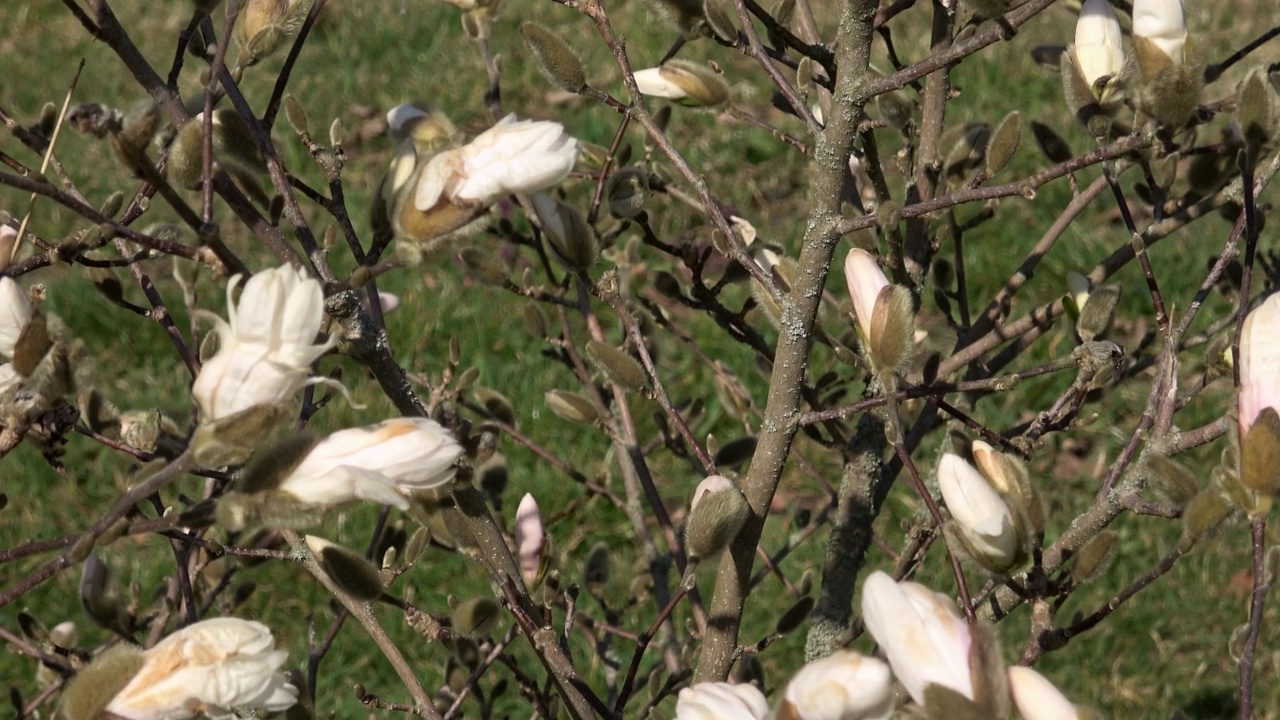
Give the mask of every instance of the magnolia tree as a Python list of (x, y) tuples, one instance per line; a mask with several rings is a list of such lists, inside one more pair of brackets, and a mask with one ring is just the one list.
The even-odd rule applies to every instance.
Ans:
[[(1169, 592), (1159, 579), (1219, 527), (1244, 521), (1253, 543), (1230, 556), (1250, 580), (1248, 609), (1227, 608), (1240, 718), (1253, 718), (1264, 601), (1280, 567), (1280, 550), (1266, 545), (1266, 524), (1280, 481), (1280, 309), (1273, 258), (1259, 251), (1263, 191), (1280, 166), (1276, 67), (1247, 67), (1280, 27), (1231, 48), (1207, 43), (1178, 0), (1008, 1), (652, 0), (607, 8), (597, 0), (549, 0), (534, 23), (496, 0), (451, 0), (463, 22), (452, 42), (484, 59), (484, 108), (443, 108), (405, 98), (368, 137), (390, 136), (391, 162), (376, 189), (343, 185), (352, 156), (340, 122), (317, 139), (305, 99), (290, 95), (326, 0), (197, 0), (168, 69), (146, 60), (134, 18), (101, 0), (65, 0), (66, 13), (116, 57), (143, 101), (121, 108), (83, 100), (83, 87), (33, 120), (0, 107), (9, 135), (0, 183), (33, 196), (0, 227), (0, 454), (28, 445), (73, 477), (70, 449), (99, 443), (129, 480), (111, 506), (4, 550), (0, 605), (18, 606), (51, 579), (79, 575), (79, 597), (19, 612), (4, 641), (40, 664), (34, 680), (8, 678), (20, 716), (164, 718), (279, 712), (291, 717), (354, 715), (351, 706), (313, 703), (326, 684), (374, 709), (425, 716), (764, 718), (1067, 718), (1095, 716), (1096, 689), (1030, 669), (1045, 655), (1079, 642), (1135, 595)], [(457, 341), (444, 361), (406, 360), (386, 320), (400, 300), (376, 288), (402, 274), (444, 262), (497, 289), (571, 385), (539, 388), (546, 417), (530, 428), (495, 377), (485, 389)], [(110, 301), (163, 328), (191, 389), (183, 413), (163, 415), (102, 378), (121, 371), (44, 304), (76, 282), (53, 266), (85, 266)], [(707, 172), (672, 127), (693, 112), (757, 132), (807, 184), (788, 218), (729, 205), (735, 179)], [(1020, 27), (1070, 16), (1055, 46), (1019, 47), (1079, 126), (1051, 128), (1015, 111), (989, 125), (973, 97), (951, 87), (952, 71), (1021, 41)], [(315, 577), (316, 604), (337, 603), (328, 627), (285, 615), (255, 617), (228, 594), (265, 562)], [(1114, 419), (1112, 459), (1067, 503), (1047, 481), (1057, 453), (1099, 414)], [(1000, 264), (1004, 282), (970, 282), (981, 259), (966, 240), (1000, 227), (1010, 203), (1030, 203), (1047, 228), (1025, 254)], [(1111, 525), (1127, 515), (1180, 525), (1182, 534), (1136, 578), (1104, 575), (1123, 542)], [(58, 137), (75, 131), (100, 138), (116, 157), (121, 191), (92, 204), (75, 183), (86, 170), (59, 151)], [(527, 57), (561, 96), (558, 104), (507, 108), (504, 57)], [(1069, 231), (1098, 237), (1106, 251), (1068, 277), (1031, 278)], [(367, 633), (387, 661), (350, 670), (322, 662), (339, 632)], [(479, 595), (415, 600), (410, 582), (452, 587), (435, 560), (458, 555)], [(508, 475), (549, 471), (578, 484), (582, 501), (541, 489), (504, 503)], [(366, 552), (326, 539), (345, 510), (381, 508)], [(397, 410), (369, 426), (335, 427), (325, 417), (369, 394), (370, 385)], [(1152, 256), (1193, 242), (1211, 261), (1195, 279), (1162, 277)], [(116, 581), (107, 558), (126, 537), (131, 561), (165, 577), (152, 594)], [(630, 529), (620, 543), (582, 550), (596, 507), (614, 508)], [(622, 34), (658, 18), (671, 49), (641, 62)], [(52, 203), (77, 215), (76, 229), (59, 239), (41, 218)], [(786, 513), (787, 485), (825, 488), (816, 506)], [(1111, 599), (1068, 615), (1063, 604), (1092, 582)], [(196, 269), (226, 287), (224, 309), (196, 293)], [(1119, 223), (1082, 228), (1092, 205), (1115, 207)], [(565, 129), (583, 115), (612, 135), (576, 138)], [(257, 74), (274, 88), (256, 105), (240, 89)], [(1065, 207), (1035, 199), (1048, 184), (1070, 189)], [(1140, 270), (1124, 304), (1115, 274), (1131, 265)], [(1056, 398), (1027, 389), (1051, 373), (1062, 377)], [(74, 623), (100, 625), (97, 644), (78, 642)], [(311, 633), (306, 659), (277, 642)], [(291, 168), (279, 144), (287, 139), (308, 149)], [(333, 374), (333, 355), (348, 357), (365, 372)], [(579, 57), (601, 46), (612, 65), (590, 66)], [(1076, 133), (1096, 142), (1080, 155), (1062, 137)], [(907, 513), (877, 524), (892, 497)], [(193, 323), (181, 328), (168, 308), (184, 305)], [(125, 270), (149, 306), (131, 304)], [(39, 513), (41, 496), (7, 498)], [(299, 590), (261, 586), (280, 599)]]

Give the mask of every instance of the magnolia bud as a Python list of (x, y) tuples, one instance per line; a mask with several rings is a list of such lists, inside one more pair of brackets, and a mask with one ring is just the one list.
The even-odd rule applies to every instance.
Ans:
[(516, 553), (521, 575), (527, 588), (534, 588), (538, 583), (544, 547), (544, 531), (538, 505), (532, 494), (525, 493), (516, 512), (514, 529)]
[(686, 526), (686, 540), (693, 558), (706, 558), (718, 554), (735, 538), (750, 515), (751, 509), (741, 491), (729, 480), (722, 476), (714, 475), (706, 478), (696, 488)]
[(673, 60), (659, 67), (636, 71), (635, 78), (637, 88), (641, 94), (673, 100), (679, 104), (694, 107), (713, 107), (725, 103), (729, 96), (728, 88), (720, 76), (704, 65), (689, 61)]
[(546, 27), (537, 23), (527, 21), (521, 24), (520, 31), (526, 47), (534, 57), (543, 73), (552, 83), (564, 90), (576, 93), (586, 86), (585, 72), (581, 61), (577, 55), (563, 40), (559, 35)]
[(1072, 579), (1078, 584), (1089, 582), (1099, 577), (1106, 572), (1114, 561), (1118, 554), (1119, 535), (1115, 532), (1110, 530), (1105, 530), (1088, 540), (1076, 554), (1075, 561), (1071, 569)]
[(489, 635), (496, 626), (500, 618), (501, 606), (495, 599), (487, 597), (476, 597), (461, 603), (453, 610), (452, 621), (454, 630), (466, 638), (481, 638)]
[(544, 397), (550, 409), (558, 416), (570, 421), (585, 424), (593, 424), (600, 418), (599, 413), (592, 402), (585, 397), (570, 392), (556, 389), (547, 392)]
[(315, 536), (305, 536), (305, 542), (319, 566), (339, 588), (357, 600), (368, 602), (376, 599), (381, 596), (383, 588), (382, 576), (378, 569), (362, 556), (344, 547)]
[(534, 208), (544, 231), (556, 256), (572, 269), (584, 271), (590, 268), (599, 256), (599, 247), (594, 231), (577, 208), (558, 201), (544, 193), (537, 193), (532, 196)]
[(626, 352), (607, 344), (591, 341), (586, 345), (586, 354), (589, 360), (614, 383), (631, 392), (639, 393), (645, 391), (647, 384), (647, 376), (642, 366), (636, 359)]
[(609, 178), (605, 190), (610, 214), (621, 219), (632, 219), (642, 212), (649, 193), (647, 174), (643, 170), (633, 167), (627, 167), (614, 172)]
[(58, 716), (67, 720), (95, 720), (112, 700), (142, 668), (145, 661), (143, 650), (129, 643), (120, 643), (108, 649), (96, 657), (70, 680), (64, 693), (59, 707)]

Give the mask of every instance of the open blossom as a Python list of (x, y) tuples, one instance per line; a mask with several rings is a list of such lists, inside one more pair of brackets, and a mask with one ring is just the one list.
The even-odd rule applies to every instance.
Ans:
[(1036, 671), (1028, 667), (1014, 666), (1008, 669), (1009, 686), (1011, 695), (1018, 712), (1024, 720), (1078, 720), (1079, 713), (1071, 702), (1049, 681)]
[(402, 417), (387, 420), (369, 427), (348, 429), (333, 433), (319, 442), (281, 482), (276, 489), (289, 493), (304, 503), (319, 505), (336, 505), (361, 499), (394, 506), (403, 510), (409, 507), (408, 496), (414, 492), (433, 488), (448, 482), (456, 472), (455, 464), (463, 449), (450, 433), (435, 421), (426, 418)]
[(676, 710), (676, 720), (764, 720), (769, 710), (767, 702), (760, 690), (749, 684), (732, 684), (721, 682), (702, 682), (681, 690), (678, 696)]
[(1239, 359), (1240, 384), (1238, 404), (1238, 421), (1242, 438), (1246, 435), (1261, 412), (1270, 406), (1280, 412), (1280, 293), (1272, 295), (1246, 316), (1240, 336)]
[(947, 506), (961, 532), (980, 562), (985, 566), (995, 569), (1006, 569), (1017, 559), (1020, 549), (1019, 534), (1010, 508), (981, 473), (958, 455), (946, 452), (939, 463), (938, 484)]
[(1187, 33), (1182, 0), (1135, 0), (1133, 7), (1133, 22), (1132, 31), (1134, 36), (1144, 38), (1154, 44), (1170, 58), (1174, 64), (1182, 64)]
[(107, 711), (131, 720), (184, 720), (197, 714), (236, 707), (251, 707), (273, 712), (287, 709), (297, 702), (297, 690), (279, 670), (288, 657), (286, 652), (274, 649), (274, 640), (269, 629), (261, 623), (233, 618), (215, 618), (191, 625), (170, 635), (144, 654), (141, 668), (107, 705)]
[(579, 151), (578, 141), (567, 134), (561, 124), (555, 122), (519, 120), (512, 113), (463, 147), (437, 153), (427, 162), (418, 180), (413, 201), (417, 211), (428, 212), (443, 201), (485, 208), (508, 194), (526, 194), (554, 186), (566, 177), (576, 161)]
[(807, 664), (792, 679), (785, 690), (784, 705), (795, 720), (884, 720), (890, 716), (894, 707), (893, 681), (889, 667), (882, 661), (850, 651), (837, 651), (831, 655)]
[(24, 290), (12, 278), (4, 277), (0, 279), (0, 355), (12, 357), (18, 340), (23, 330), (32, 318), (33, 308)]
[(204, 365), (191, 390), (200, 409), (201, 422), (210, 423), (260, 405), (276, 405), (292, 399), (298, 391), (311, 382), (310, 364), (332, 346), (332, 342), (313, 344), (323, 319), (323, 293), (319, 284), (289, 265), (257, 273), (246, 284), (237, 304), (231, 297), (240, 277), (233, 278), (228, 288), (228, 323), (218, 320), (216, 328), (220, 341), (218, 353)]
[(919, 584), (907, 581), (896, 582), (886, 573), (878, 571), (871, 574), (864, 583), (861, 604), (866, 627), (886, 654), (893, 672), (916, 702), (923, 706), (927, 684), (939, 684), (974, 699), (969, 658), (972, 641), (969, 628), (949, 599)]
[(1108, 0), (1086, 0), (1082, 8), (1076, 25), (1074, 43), (1071, 50), (1076, 63), (1091, 89), (1099, 79), (1119, 74), (1123, 68), (1125, 57), (1121, 37), (1121, 29), (1117, 17)]

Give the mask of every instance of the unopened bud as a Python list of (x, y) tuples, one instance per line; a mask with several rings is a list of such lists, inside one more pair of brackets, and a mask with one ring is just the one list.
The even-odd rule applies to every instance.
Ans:
[(544, 546), (544, 531), (538, 505), (532, 494), (525, 493), (516, 512), (514, 531), (517, 558), (521, 575), (526, 587), (534, 588), (537, 584)]
[(594, 424), (599, 418), (599, 413), (591, 401), (580, 395), (559, 389), (546, 392), (544, 397), (550, 409), (558, 416), (567, 420), (583, 424)]
[(1273, 498), (1280, 493), (1280, 417), (1274, 407), (1265, 407), (1258, 415), (1243, 438), (1241, 444), (1240, 481), (1246, 488), (1262, 497)]
[(1221, 492), (1214, 488), (1208, 488), (1195, 496), (1187, 505), (1182, 514), (1183, 533), (1179, 545), (1188, 550), (1201, 538), (1219, 528), (1238, 510)]
[(633, 167), (626, 167), (617, 171), (610, 176), (605, 189), (610, 214), (617, 218), (626, 219), (634, 218), (642, 212), (649, 193), (647, 174), (643, 170)]
[(378, 570), (362, 556), (342, 546), (316, 536), (305, 536), (305, 542), (319, 566), (339, 588), (357, 600), (368, 602), (376, 599), (381, 596), (383, 588), (382, 576)]
[(599, 246), (594, 232), (581, 213), (577, 208), (558, 201), (545, 193), (535, 193), (531, 198), (536, 213), (555, 254), (571, 269), (582, 271), (589, 269), (595, 262), (599, 254)]
[(500, 616), (501, 606), (494, 598), (484, 597), (476, 597), (461, 603), (453, 610), (452, 621), (454, 630), (466, 638), (482, 638), (488, 636), (496, 626)]
[(1081, 547), (1076, 556), (1075, 562), (1071, 569), (1072, 578), (1078, 584), (1090, 582), (1098, 578), (1108, 570), (1118, 554), (1119, 535), (1115, 532), (1110, 530), (1104, 530), (1089, 540)]
[(543, 73), (552, 83), (564, 90), (576, 93), (583, 89), (586, 85), (585, 73), (582, 62), (578, 56), (563, 40), (560, 36), (548, 28), (538, 23), (526, 21), (521, 26), (520, 31), (526, 47), (534, 57)]
[(991, 138), (986, 164), (985, 173), (989, 177), (998, 173), (1005, 167), (1015, 154), (1020, 144), (1022, 123), (1020, 113), (1014, 110), (1004, 118), (996, 129)]
[(143, 667), (145, 660), (143, 650), (129, 643), (120, 643), (111, 647), (95, 658), (70, 680), (63, 694), (58, 716), (67, 720), (96, 720), (110, 702)]
[(706, 558), (716, 555), (735, 538), (750, 515), (751, 509), (741, 491), (726, 478), (719, 476), (710, 476), (701, 482), (695, 492), (686, 526), (686, 539), (692, 558)]
[(589, 360), (613, 382), (626, 390), (636, 393), (644, 392), (647, 384), (647, 376), (643, 368), (637, 360), (626, 352), (607, 344), (591, 341), (586, 345), (586, 354)]

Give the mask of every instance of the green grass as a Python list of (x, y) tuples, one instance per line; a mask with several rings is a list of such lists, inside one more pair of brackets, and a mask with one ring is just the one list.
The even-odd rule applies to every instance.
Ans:
[[(1248, 531), (1239, 526), (1202, 545), (1098, 628), (1045, 658), (1040, 668), (1071, 697), (1114, 717), (1161, 717), (1177, 706), (1198, 718), (1233, 717), (1235, 674), (1226, 639), (1247, 614)], [(289, 86), (319, 139), (334, 118), (348, 129), (345, 194), (364, 237), (369, 203), (392, 151), (386, 136), (361, 137), (363, 125), (398, 103), (422, 97), (440, 105), (468, 132), (486, 127), (484, 66), (449, 5), (410, 0), (400, 3), (331, 3), (304, 50)], [(622, 493), (616, 462), (601, 431), (555, 419), (541, 398), (549, 389), (583, 390), (572, 372), (541, 357), (548, 344), (522, 330), (523, 299), (472, 279), (459, 262), (444, 256), (379, 279), (380, 288), (401, 295), (403, 307), (387, 319), (395, 355), (407, 369), (438, 379), (454, 336), (482, 384), (512, 399), (520, 429), (580, 471)], [(721, 200), (794, 258), (804, 229), (808, 175), (802, 159), (763, 132), (709, 113), (677, 108), (668, 134)], [(22, 281), (46, 284), (49, 310), (63, 318), (96, 359), (99, 388), (124, 409), (160, 409), (184, 427), (190, 419), (189, 381), (161, 327), (101, 301), (81, 269), (59, 266)], [(81, 57), (86, 62), (74, 100), (126, 107), (145, 97), (104, 44), (92, 42), (62, 6), (44, 2), (0, 11), (0, 56), (9, 60), (0, 106), (24, 123), (34, 122), (45, 102), (59, 104)], [(0, 525), (0, 548), (77, 531), (119, 496), (131, 470), (126, 458), (73, 434), (59, 475), (27, 444), (0, 462), (0, 488), (10, 499)], [(1032, 67), (1025, 54), (1035, 44), (1066, 41), (1068, 12), (1053, 7), (1012, 40), (956, 67), (949, 122), (997, 122), (1013, 109), (1054, 127), (1081, 153), (1093, 143), (1062, 106), (1057, 76)], [(519, 41), (518, 21), (533, 18), (563, 32), (583, 58), (592, 85), (623, 95), (616, 67), (586, 19), (550, 1), (509, 5), (494, 29), (493, 46), (502, 55), (504, 108), (522, 115), (559, 120), (588, 144), (609, 147), (619, 117), (580, 98), (557, 103)], [(547, 517), (576, 508), (551, 526), (565, 583), (582, 581), (581, 564), (597, 541), (612, 548), (614, 571), (604, 593), (617, 608), (643, 566), (624, 513), (598, 498), (574, 506), (584, 489), (527, 450), (503, 440), (511, 477), (500, 512), (509, 522), (521, 494), (534, 492)], [(1048, 450), (1032, 466), (1050, 509), (1050, 542), (1086, 504), (1136, 421), (1147, 387), (1136, 383), (1096, 409), (1099, 421), (1069, 433), (1082, 454), (1078, 465), (1052, 462)], [(1042, 187), (1033, 201), (1014, 197), (997, 202), (995, 219), (966, 234), (970, 306), (978, 313), (1072, 197), (1065, 180)], [(294, 664), (304, 664), (310, 639), (323, 637), (334, 614), (329, 601), (301, 567), (263, 562), (238, 569), (234, 581), (258, 588), (235, 613), (269, 623)], [(1066, 272), (1087, 270), (1128, 241), (1105, 192), (1058, 243), (1011, 306), (1011, 318), (1064, 294)], [(409, 700), (380, 653), (354, 623), (348, 623), (322, 667), (318, 706), (343, 718), (363, 712), (350, 689), (356, 681), (389, 701)], [(1062, 616), (1089, 612), (1150, 568), (1178, 540), (1176, 523), (1126, 517), (1117, 523), (1122, 554), (1109, 573), (1071, 599)], [(676, 403), (704, 401), (707, 411), (691, 423), (696, 437), (715, 436), (721, 446), (744, 432), (714, 396), (711, 369), (670, 333), (658, 332), (659, 364)], [(1154, 247), (1151, 258), (1169, 301), (1184, 308), (1226, 233), (1227, 224), (1214, 217)], [(429, 612), (448, 614), (447, 598), (492, 593), (487, 577), (455, 554), (433, 550), (392, 588)], [(64, 129), (57, 152), (85, 196), (95, 203), (137, 186), (104, 142)], [(172, 573), (173, 554), (161, 537), (123, 539), (100, 551), (124, 587), (145, 604)], [(110, 635), (90, 625), (76, 602), (77, 572), (67, 571), (0, 611), (0, 627), (16, 632), (16, 612), (25, 608), (50, 625), (71, 617), (81, 626), (81, 648), (95, 647)], [(112, 5), (149, 60), (165, 73), (189, 6), (122, 1)], [(768, 107), (769, 89), (749, 60), (700, 39), (680, 56), (717, 61), (747, 110), (799, 136), (801, 124)], [(664, 303), (663, 308), (712, 356), (735, 372), (762, 408), (768, 382), (748, 351), (724, 337), (710, 320)], [(362, 410), (335, 399), (312, 422), (324, 431), (375, 421), (395, 412), (363, 370), (346, 358), (325, 358), (320, 371), (339, 365)], [(974, 418), (1000, 431), (1014, 426), (1053, 401), (1071, 378), (1056, 376), (1027, 381), (1015, 393), (980, 400)], [(674, 36), (633, 1), (616, 11), (635, 67), (654, 66)], [(376, 611), (431, 689), (444, 678), (446, 651), (415, 636), (391, 608)], [(749, 602), (741, 640), (750, 644), (767, 635), (793, 598), (769, 577)], [(649, 459), (669, 509), (679, 514), (699, 476), (693, 465), (659, 448)], [(671, 199), (657, 197), (649, 210), (656, 230), (666, 241), (707, 241), (705, 222)], [(1265, 615), (1257, 678), (1257, 705), (1271, 718), (1280, 705), (1277, 657), (1266, 641), (1279, 618), (1272, 604)], [(337, 513), (314, 532), (362, 550), (369, 541), (377, 511), (359, 506)], [(907, 487), (896, 488), (876, 531), (892, 546), (922, 509)], [(761, 654), (770, 687), (780, 688), (801, 659), (804, 635), (799, 631)], [(283, 120), (274, 136), (287, 168), (315, 188), (325, 179)], [(1142, 278), (1132, 266), (1111, 281), (1125, 287), (1120, 333), (1152, 314)], [(84, 226), (73, 214), (42, 198), (32, 214), (32, 231), (54, 240)], [(820, 507), (826, 496), (817, 482), (792, 462), (780, 495), (789, 506)], [(256, 268), (271, 264), (250, 234), (220, 205), (217, 217), (224, 238)], [(1062, 322), (1010, 369), (1024, 368), (1067, 353), (1075, 339)], [(30, 699), (37, 691), (32, 660), (9, 652), (0, 657), (0, 676)], [(922, 6), (895, 39), (905, 60), (919, 59), (927, 48), (928, 13)], [(146, 265), (184, 333), (190, 325), (167, 260)], [(1218, 416), (1230, 399), (1222, 381), (1177, 419), (1192, 428)], [(282, 58), (248, 70), (242, 88), (255, 109), (264, 106)], [(822, 564), (822, 531), (781, 565), (792, 580)], [(651, 274), (673, 264), (653, 250), (641, 247), (642, 264), (632, 268), (634, 293), (651, 298)], [(1001, 625), (1007, 660), (1014, 661), (1026, 640), (1027, 608), (1020, 608)], [(1044, 162), (1027, 137), (1012, 164), (992, 182), (1010, 181), (1036, 171)], [(579, 668), (593, 687), (604, 688), (606, 673), (585, 640), (573, 647)], [(855, 374), (818, 346), (811, 377), (834, 368), (854, 396), (861, 389)], [(832, 482), (839, 476), (839, 457), (804, 439), (797, 446)], [(942, 590), (952, 586), (940, 547), (933, 548), (919, 579)], [(656, 611), (648, 600), (621, 613), (616, 623), (633, 633), (646, 627)], [(7, 588), (46, 561), (45, 556), (0, 565), (0, 585)], [(224, 304), (221, 282), (202, 275), (199, 307), (220, 313)], [(528, 248), (507, 248), (517, 282), (526, 266), (543, 282), (539, 263)], [(778, 548), (794, 528), (788, 514), (773, 516), (763, 547)], [(640, 435), (653, 436), (655, 403), (632, 399)], [(1231, 303), (1215, 292), (1195, 328), (1229, 313)], [(28, 196), (0, 186), (0, 208), (21, 216)], [(1187, 460), (1206, 479), (1219, 449), (1214, 445)], [(543, 676), (522, 640), (512, 644), (522, 669)], [(593, 187), (584, 180), (567, 184), (570, 200), (585, 206)], [(30, 166), (39, 161), (10, 137), (0, 149)], [(1215, 48), (1239, 41), (1217, 20), (1209, 37)], [(529, 714), (513, 687), (502, 705), (514, 718)], [(312, 228), (322, 233), (334, 221), (304, 204)], [(615, 317), (597, 304), (607, 336), (622, 338)], [(654, 168), (687, 192), (671, 165), (656, 154)], [(354, 262), (340, 240), (329, 260), (347, 270)], [(188, 95), (197, 89), (196, 62), (189, 59), (182, 86)], [(633, 646), (615, 638), (611, 655), (626, 666)], [(203, 492), (202, 482), (187, 478), (176, 489), (190, 498)], [(915, 457), (925, 467), (936, 457), (937, 435)], [(885, 158), (899, 147), (892, 130), (880, 130)], [(733, 309), (746, 300), (746, 289), (732, 288), (723, 297)], [(643, 136), (634, 126), (627, 137), (637, 158), (644, 152)], [(147, 222), (175, 217), (157, 200)], [(823, 321), (834, 336), (845, 327), (838, 312)], [(709, 598), (713, 570), (704, 567), (699, 588)], [(846, 294), (838, 272), (827, 287), (839, 299)], [(756, 325), (771, 344), (777, 334), (758, 316)], [(588, 334), (577, 318), (571, 324), (579, 346)], [(122, 272), (130, 301), (146, 303)], [(1082, 187), (1098, 175), (1092, 168), (1079, 174)], [(926, 288), (924, 313), (938, 316)], [(582, 611), (599, 614), (584, 593)], [(504, 211), (523, 228), (518, 209)], [(880, 554), (871, 565), (892, 565)]]

